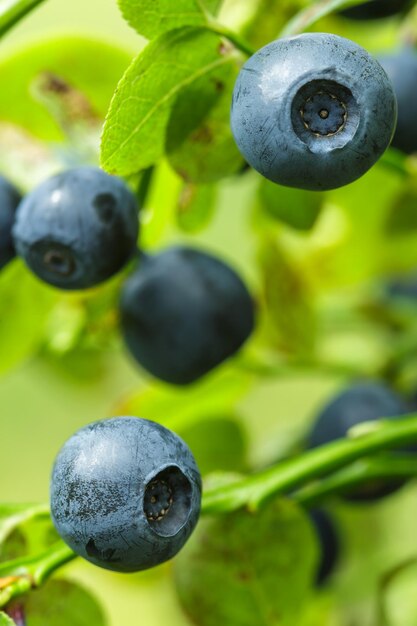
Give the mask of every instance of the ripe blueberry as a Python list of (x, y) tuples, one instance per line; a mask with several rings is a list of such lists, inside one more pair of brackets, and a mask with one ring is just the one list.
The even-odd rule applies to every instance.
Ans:
[(388, 146), (394, 132), (396, 117), (396, 102), (392, 86), (380, 64), (354, 42), (332, 34), (322, 33), (306, 33), (298, 36), (280, 39), (265, 46), (251, 57), (240, 71), (234, 91), (231, 115), (231, 125), (236, 142), (245, 159), (262, 175), (278, 184), (313, 190), (333, 189), (348, 184), (363, 175), (379, 158)]
[(120, 270), (135, 252), (138, 232), (138, 219), (135, 197), (122, 180), (107, 174), (97, 168), (84, 166), (61, 173), (45, 181), (27, 196), (19, 206), (13, 233), (17, 252), (36, 275), (46, 282), (63, 289), (80, 289), (93, 286), (107, 279)]
[(320, 556), (316, 579), (317, 586), (321, 586), (326, 582), (333, 572), (339, 558), (340, 546), (339, 535), (332, 519), (327, 512), (321, 509), (313, 509), (309, 511), (309, 515), (315, 529), (320, 549)]
[(127, 346), (139, 364), (156, 377), (173, 384), (188, 384), (202, 376), (236, 352), (252, 332), (254, 321), (254, 309), (252, 300), (244, 284), (235, 272), (221, 261), (203, 252), (184, 247), (176, 247), (152, 257), (146, 257), (137, 271), (128, 279), (123, 287), (120, 304), (122, 330)]
[(397, 100), (398, 108), (398, 120), (396, 129), (392, 143), (393, 146), (406, 153), (417, 152), (417, 122), (415, 110), (413, 104), (417, 99), (417, 53), (412, 47), (407, 47), (394, 54), (383, 56), (379, 59), (381, 64), (392, 82)]
[[(315, 422), (309, 436), (309, 447), (314, 448), (345, 437), (350, 429), (359, 424), (370, 421), (377, 421), (382, 418), (389, 418), (394, 419), (408, 413), (409, 409), (405, 401), (382, 383), (372, 382), (365, 382), (356, 384), (335, 396), (321, 412)], [(384, 480), (362, 486), (347, 494), (347, 499), (369, 501), (381, 498), (397, 490), (404, 483), (397, 481), (388, 481)]]
[(400, 13), (408, 8), (411, 4), (410, 0), (369, 0), (360, 5), (348, 8), (341, 11), (341, 14), (350, 19), (363, 20), (379, 19), (391, 16)]
[(200, 513), (201, 483), (199, 471), (190, 450), (178, 436), (157, 423), (134, 417), (118, 417), (92, 423), (76, 432), (64, 445), (57, 457), (53, 469), (51, 485), (51, 513), (56, 529), (65, 542), (79, 555), (98, 566), (120, 572), (131, 572), (153, 567), (171, 558), (181, 549), (196, 525)]
[(16, 210), (18, 205), (21, 200), (21, 195), (14, 186), (0, 175), (0, 268), (4, 267), (15, 255), (15, 251), (12, 236), (12, 228), (14, 223)]

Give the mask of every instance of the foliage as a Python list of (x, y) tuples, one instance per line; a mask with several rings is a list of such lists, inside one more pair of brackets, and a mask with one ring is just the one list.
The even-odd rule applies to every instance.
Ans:
[[(392, 462), (373, 454), (396, 445), (411, 445), (417, 438), (417, 417), (353, 436), (314, 453), (298, 454), (316, 402), (302, 388), (314, 377), (332, 386), (369, 375), (383, 379), (411, 398), (410, 413), (416, 409), (416, 299), (386, 297), (388, 278), (413, 272), (417, 265), (417, 159), (389, 150), (374, 169), (353, 185), (321, 194), (279, 187), (248, 170), (233, 141), (229, 123), (230, 101), (235, 79), (248, 54), (280, 34), (295, 34), (311, 28), (349, 36), (376, 52), (384, 45), (395, 46), (400, 37), (417, 42), (417, 10), (379, 23), (353, 25), (338, 14), (342, 8), (361, 4), (361, 0), (253, 0), (118, 0), (124, 19), (147, 41), (134, 60), (128, 51), (106, 42), (66, 37), (27, 46), (0, 61), (0, 77), (5, 88), (0, 103), (0, 170), (26, 191), (51, 173), (78, 163), (100, 163), (107, 172), (124, 176), (141, 198), (141, 249), (149, 252), (179, 239), (211, 247), (233, 260), (253, 289), (257, 310), (257, 332), (239, 355), (202, 380), (181, 390), (128, 371), (135, 382), (113, 392), (114, 411), (153, 419), (178, 432), (191, 445), (206, 481), (202, 523), (171, 569), (129, 580), (135, 595), (139, 586), (174, 584), (185, 614), (198, 626), (251, 626), (257, 622), (275, 626), (368, 623), (370, 614), (379, 626), (408, 626), (416, 621), (417, 610), (410, 591), (415, 583), (415, 544), (396, 550), (384, 535), (389, 527), (401, 539), (406, 498), (399, 493), (391, 509), (341, 507), (331, 498), (350, 485), (395, 474), (407, 479), (417, 474), (415, 459), (407, 457)], [(64, 295), (39, 283), (17, 259), (0, 273), (0, 373), (9, 373), (31, 359), (82, 383), (96, 387), (99, 396), (108, 382), (103, 361), (121, 358), (116, 313), (119, 289), (125, 273), (95, 290)], [(95, 598), (77, 583), (49, 576), (74, 556), (58, 539), (45, 506), (0, 504), (0, 608), (0, 626), (20, 625), (13, 613), (14, 602), (21, 602), (30, 624), (106, 625), (107, 619)], [(325, 500), (341, 517), (346, 537), (347, 562), (328, 593), (313, 588), (319, 549), (304, 508)], [(42, 0), (12, 0), (6, 12), (0, 9), (0, 34), (4, 34)], [(303, 407), (303, 421), (287, 413), (285, 380)], [(271, 407), (258, 399), (272, 387)], [(403, 535), (411, 545), (414, 530)]]

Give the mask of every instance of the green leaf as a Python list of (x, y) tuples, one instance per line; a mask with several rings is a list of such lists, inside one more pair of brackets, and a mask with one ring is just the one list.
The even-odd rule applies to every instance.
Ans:
[(310, 355), (315, 348), (316, 328), (316, 316), (312, 304), (312, 296), (300, 271), (293, 261), (289, 260), (287, 253), (277, 243), (264, 237), (259, 254), (259, 259), (264, 298), (266, 306), (266, 328), (268, 336), (268, 342), (273, 342), (278, 349), (294, 355), (303, 356)]
[(43, 284), (37, 279), (25, 268), (20, 260), (15, 260), (2, 270), (0, 277), (0, 344), (2, 348), (0, 356), (0, 373), (5, 372), (33, 354), (42, 342), (48, 317), (56, 301), (57, 297), (53, 290)]
[(129, 397), (119, 408), (120, 413), (135, 415), (159, 422), (168, 427), (178, 432), (204, 418), (232, 413), (237, 403), (248, 391), (254, 378), (247, 374), (234, 372), (227, 369), (223, 369), (190, 386), (185, 389), (156, 384)]
[(306, 231), (310, 230), (314, 225), (319, 215), (323, 205), (324, 194), (299, 189), (284, 187), (273, 183), (265, 179), (262, 179), (259, 189), (258, 195), (261, 206), (266, 213), (275, 219), (283, 222), (297, 230)]
[(43, 506), (26, 504), (22, 505), (18, 504), (0, 504), (0, 562), (13, 560), (22, 556), (41, 551), (48, 547), (57, 540), (57, 535), (53, 527), (49, 512), (47, 508)]
[(185, 184), (182, 189), (178, 203), (177, 212), (177, 223), (180, 229), (187, 233), (197, 233), (206, 227), (209, 223), (214, 215), (217, 198), (217, 188), (213, 185), (201, 185)]
[(181, 92), (203, 78), (215, 78), (221, 68), (235, 62), (234, 54), (228, 47), (224, 46), (220, 38), (214, 33), (195, 28), (185, 27), (177, 30), (168, 32), (149, 44), (133, 62), (123, 77), (113, 98), (103, 132), (101, 159), (102, 166), (110, 173), (122, 175), (132, 174), (153, 164), (164, 154), (167, 130), (174, 103)]
[(177, 558), (174, 564), (174, 575), (180, 600), (187, 614), (196, 626), (217, 626), (222, 623), (231, 626), (251, 626), (255, 624), (269, 626), (294, 626), (309, 596), (316, 565), (316, 542), (312, 528), (304, 513), (289, 501), (276, 501), (254, 513), (243, 510), (201, 522), (190, 542)]
[(151, 39), (165, 32), (184, 26), (203, 26), (209, 23), (210, 13), (215, 14), (220, 6), (223, 0), (177, 0), (174, 2), (171, 0), (118, 0), (120, 8), (124, 17), (131, 26), (140, 34), (149, 39)]
[(212, 183), (234, 174), (242, 168), (244, 162), (232, 135), (230, 124), (230, 106), (234, 86), (240, 67), (236, 63), (220, 67), (215, 72), (203, 76), (181, 92), (173, 107), (167, 132), (166, 149), (170, 163), (180, 176), (188, 182), (203, 184)]
[(246, 470), (247, 443), (244, 433), (237, 420), (229, 417), (215, 416), (209, 419), (204, 419), (179, 430), (179, 434), (189, 446), (196, 460), (202, 475), (217, 471), (232, 472), (242, 472)]
[[(48, 40), (25, 47), (12, 56), (0, 61), (0, 82), (8, 88), (3, 90), (0, 102), (0, 119), (22, 127), (45, 141), (62, 141), (65, 137), (65, 131), (61, 125), (63, 112), (68, 123), (69, 110), (73, 104), (72, 114), (82, 119), (87, 107), (101, 122), (108, 108), (115, 86), (131, 59), (131, 55), (127, 52), (107, 43), (80, 38), (61, 37), (57, 39)], [(62, 81), (60, 86), (67, 85), (61, 91), (50, 89), (45, 92), (45, 81), (47, 77)], [(45, 101), (46, 96), (50, 101), (53, 95), (53, 114), (50, 106)], [(41, 80), (43, 98), (38, 97)], [(80, 100), (80, 93), (85, 100)], [(54, 83), (50, 79), (50, 86)]]
[(30, 626), (76, 626), (105, 626), (108, 621), (101, 607), (92, 595), (80, 586), (64, 580), (50, 580), (40, 589), (28, 595), (25, 604), (25, 609)]
[(15, 622), (7, 615), (3, 612), (0, 612), (0, 626), (16, 626)]

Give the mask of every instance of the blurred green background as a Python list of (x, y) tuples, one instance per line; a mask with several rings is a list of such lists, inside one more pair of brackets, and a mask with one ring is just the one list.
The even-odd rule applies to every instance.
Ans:
[[(150, 383), (128, 357), (117, 335), (103, 345), (84, 346), (80, 357), (67, 349), (77, 332), (77, 297), (62, 296), (61, 303), (48, 323), (48, 340), (16, 365), (5, 370), (0, 379), (0, 490), (2, 502), (47, 502), (49, 477), (54, 456), (65, 440), (81, 425), (118, 413), (130, 404), (128, 399)], [(319, 304), (326, 303), (338, 332), (330, 330), (321, 349), (324, 357), (340, 363), (371, 368), (386, 352), (385, 336), (375, 336), (368, 326), (357, 328), (352, 318), (340, 332), (338, 315), (353, 294), (367, 289), (377, 275), (417, 267), (417, 237), (413, 232), (403, 234), (400, 243), (386, 234), (383, 227), (394, 197), (402, 191), (402, 175), (380, 164), (358, 182), (341, 191), (331, 192), (314, 228), (305, 234), (275, 224), (270, 228), (310, 286)], [(365, 626), (372, 623), (376, 589), (382, 574), (417, 553), (415, 522), (417, 511), (417, 485), (411, 484), (385, 501), (371, 506), (333, 506), (344, 537), (343, 562), (329, 589), (324, 590), (316, 603), (328, 611), (326, 621), (310, 622), (342, 626)], [(248, 466), (264, 466), (286, 453), (303, 434), (319, 408), (348, 378), (340, 373), (327, 371), (258, 381), (239, 401), (236, 414), (249, 442)], [(49, 0), (1, 40), (0, 59), (7, 60), (13, 53), (33, 43), (43, 46), (48, 38), (69, 35), (105, 40), (127, 51), (119, 57), (120, 73), (144, 43), (120, 16), (115, 0)], [(113, 574), (77, 561), (62, 572), (83, 582), (103, 603), (111, 626), (152, 622), (153, 626), (186, 626), (190, 624), (179, 608), (169, 574), (170, 564), (146, 573), (130, 576)], [(253, 206), (257, 176), (250, 174), (241, 179), (223, 182), (215, 216), (203, 233), (190, 237), (171, 227), (162, 230), (151, 244), (156, 247), (179, 238), (206, 246), (239, 269), (256, 291), (260, 287), (256, 266), (257, 244), (252, 225), (260, 217)], [(350, 25), (330, 17), (317, 28), (346, 35), (375, 53), (395, 46), (400, 26), (394, 19), (372, 29), (368, 24)], [(417, 622), (405, 622), (414, 610), (404, 606), (415, 603), (416, 571), (410, 571), (393, 591), (393, 625), (412, 626)], [(4, 351), (13, 350), (13, 325), (5, 321), (11, 306), (18, 306), (10, 290), (0, 286), (0, 324), (6, 324), (0, 336)], [(164, 192), (154, 190), (154, 207), (170, 206), (179, 181), (163, 170)], [(25, 302), (25, 315), (36, 325), (37, 295)], [(226, 7), (226, 15), (235, 18), (242, 4), (231, 0)], [(10, 281), (23, 278), (25, 269), (10, 268)], [(19, 182), (22, 169), (9, 163), (10, 172)], [(0, 67), (3, 93), (10, 89)], [(28, 338), (19, 336), (19, 343), (32, 342), (33, 327)], [(0, 158), (3, 169), (8, 158), (7, 153)], [(46, 301), (51, 290), (42, 288)], [(0, 120), (4, 119), (4, 111), (0, 108)], [(85, 65), (94, 59), (85, 57)], [(222, 371), (228, 376), (228, 364)], [(13, 106), (6, 100), (3, 107)]]

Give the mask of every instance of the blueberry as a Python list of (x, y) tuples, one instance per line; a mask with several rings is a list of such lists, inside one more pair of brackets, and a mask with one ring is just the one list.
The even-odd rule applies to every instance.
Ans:
[(368, 20), (384, 18), (400, 13), (407, 9), (411, 4), (411, 0), (370, 0), (360, 5), (346, 9), (340, 12), (344, 16), (350, 19), (361, 20)]
[(122, 180), (107, 174), (97, 168), (84, 166), (61, 173), (47, 180), (26, 196), (18, 209), (13, 234), (17, 252), (36, 275), (44, 281), (62, 289), (80, 289), (93, 286), (109, 278), (122, 268), (135, 252), (138, 232), (138, 217), (135, 197)]
[(417, 53), (412, 47), (407, 47), (402, 49), (398, 52), (380, 57), (380, 62), (392, 82), (398, 105), (398, 119), (396, 131), (392, 142), (392, 146), (406, 153), (417, 152), (417, 122), (416, 113), (414, 105), (417, 99)]
[(201, 481), (199, 471), (190, 450), (178, 436), (157, 423), (134, 417), (117, 417), (92, 423), (76, 432), (64, 445), (57, 456), (53, 469), (51, 485), (51, 514), (56, 529), (65, 542), (79, 555), (98, 566), (120, 572), (133, 572), (153, 567), (173, 557), (184, 545), (197, 523), (200, 511)]
[(333, 572), (336, 565), (339, 559), (340, 549), (340, 542), (338, 533), (333, 521), (327, 512), (321, 509), (313, 509), (308, 512), (316, 532), (320, 550), (320, 556), (316, 579), (317, 586), (322, 586), (329, 578)]
[[(374, 382), (362, 382), (349, 387), (337, 395), (326, 405), (317, 418), (310, 433), (308, 443), (308, 448), (314, 448), (345, 437), (350, 429), (359, 424), (366, 422), (377, 421), (382, 418), (399, 418), (409, 412), (409, 408), (403, 399), (382, 383)], [(348, 500), (355, 500), (372, 501), (383, 497), (397, 490), (404, 483), (397, 480), (391, 481), (384, 480), (362, 486), (346, 495)]]
[(8, 181), (2, 176), (0, 176), (0, 268), (3, 268), (15, 255), (15, 251), (12, 236), (12, 229), (14, 222), (17, 207), (21, 200), (21, 196), (17, 189)]
[(340, 187), (358, 179), (376, 162), (388, 146), (394, 132), (396, 117), (396, 102), (392, 86), (380, 64), (356, 43), (335, 35), (323, 33), (306, 33), (298, 36), (280, 39), (265, 46), (249, 59), (240, 72), (234, 90), (231, 114), (231, 126), (237, 144), (247, 162), (265, 177), (278, 184), (312, 190), (322, 190)]
[(240, 348), (252, 331), (254, 324), (254, 307), (251, 297), (242, 281), (232, 269), (212, 256), (197, 250), (185, 247), (175, 247), (153, 257), (146, 257), (137, 271), (128, 279), (123, 287), (120, 304), (122, 330), (127, 346), (140, 365), (156, 377), (173, 384), (188, 384), (198, 379), (232, 355)]

